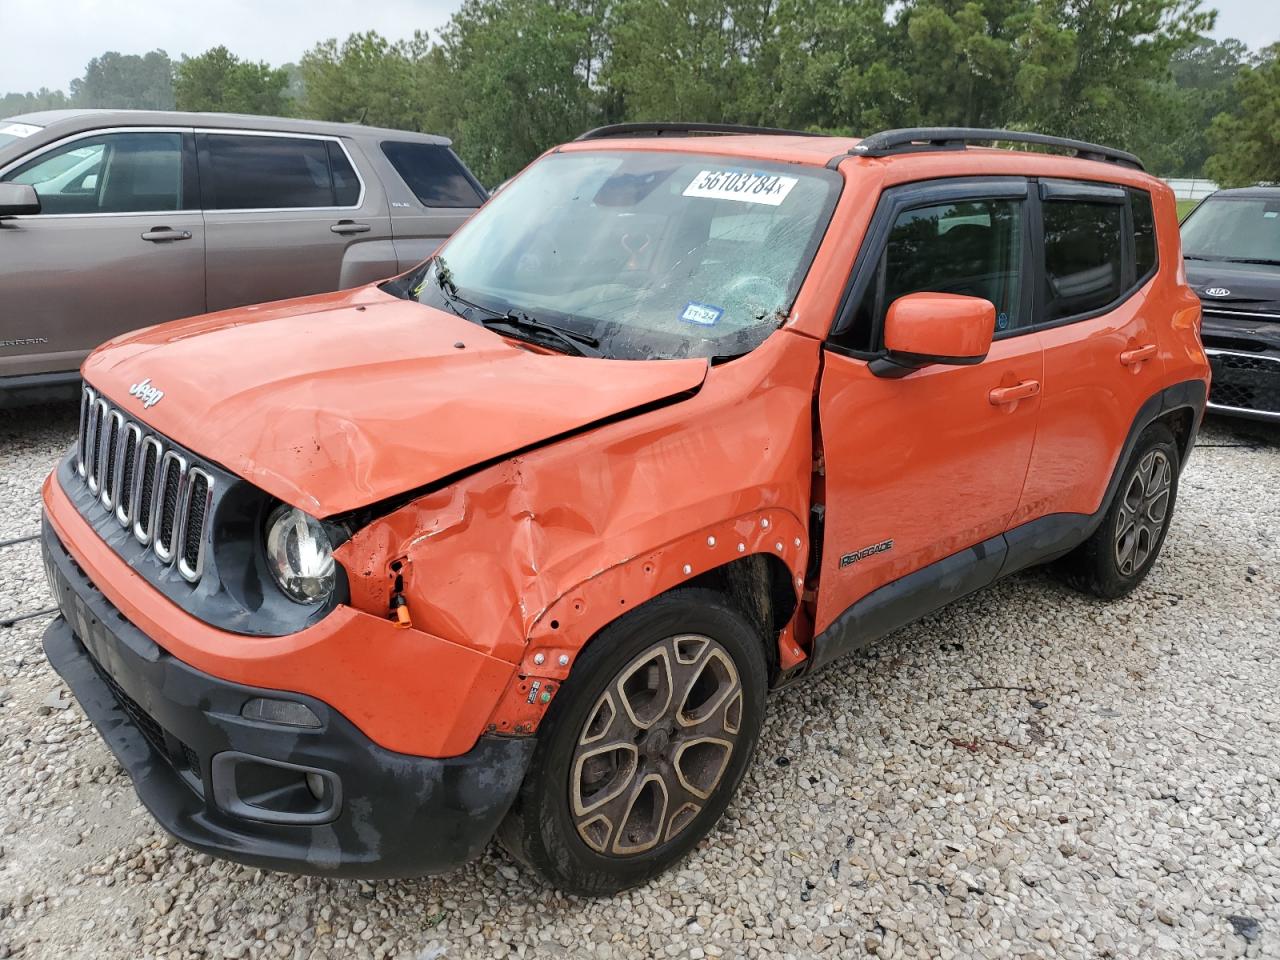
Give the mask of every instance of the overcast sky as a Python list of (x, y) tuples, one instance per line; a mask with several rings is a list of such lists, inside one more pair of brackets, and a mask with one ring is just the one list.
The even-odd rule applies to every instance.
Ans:
[[(372, 29), (392, 39), (411, 35), (415, 28), (435, 32), (459, 4), (458, 0), (200, 0), (0, 0), (0, 92), (25, 92), (43, 87), (66, 89), (71, 79), (80, 75), (89, 59), (109, 49), (132, 54), (162, 48), (174, 59), (222, 44), (241, 57), (278, 64), (297, 60), (306, 49), (324, 39)], [(1216, 37), (1238, 37), (1256, 48), (1280, 41), (1280, 0), (1205, 0), (1204, 6), (1220, 10)]]

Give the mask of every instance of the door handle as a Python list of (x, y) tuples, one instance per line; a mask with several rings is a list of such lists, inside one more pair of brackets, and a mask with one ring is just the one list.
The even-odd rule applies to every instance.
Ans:
[(343, 220), (330, 226), (330, 230), (336, 234), (345, 235), (349, 235), (369, 232), (371, 228), (370, 224), (359, 223), (349, 220)]
[(176, 230), (166, 227), (157, 227), (141, 234), (141, 239), (152, 242), (167, 242), (191, 239), (192, 235), (189, 231), (182, 231)]
[(1157, 353), (1157, 346), (1153, 344), (1145, 344), (1145, 345), (1132, 349), (1124, 351), (1120, 354), (1120, 362), (1124, 365), (1128, 366), (1148, 360), (1152, 359)]
[(1040, 382), (1032, 380), (1027, 380), (1012, 386), (993, 388), (989, 394), (989, 400), (994, 405), (1000, 405), (1012, 403), (1036, 396), (1040, 390)]

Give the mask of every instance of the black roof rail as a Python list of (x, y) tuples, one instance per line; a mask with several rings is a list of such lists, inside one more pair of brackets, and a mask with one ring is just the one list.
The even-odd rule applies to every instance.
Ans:
[(1117, 163), (1141, 170), (1146, 170), (1138, 156), (1114, 148), (1082, 141), (1029, 132), (992, 129), (949, 127), (922, 127), (883, 131), (864, 138), (849, 151), (850, 155), (877, 157), (906, 153), (953, 149), (963, 149), (970, 142), (1004, 142), (1034, 144), (1072, 151), (1077, 158)]
[(816, 133), (786, 129), (732, 124), (676, 122), (632, 122), (613, 124), (599, 127), (586, 132), (577, 137), (576, 141), (596, 140), (612, 137), (641, 136), (665, 136), (726, 135), (741, 134), (803, 136), (824, 136)]

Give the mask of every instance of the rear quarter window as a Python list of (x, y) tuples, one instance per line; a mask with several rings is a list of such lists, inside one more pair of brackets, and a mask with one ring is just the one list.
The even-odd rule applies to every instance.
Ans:
[(392, 141), (383, 141), (380, 146), (387, 159), (417, 199), (426, 207), (478, 207), (486, 199), (455, 155), (447, 147), (433, 144)]
[(1136, 276), (1139, 282), (1144, 282), (1155, 269), (1158, 261), (1153, 209), (1151, 197), (1147, 191), (1138, 189), (1130, 189), (1130, 203), (1135, 239), (1135, 258)]

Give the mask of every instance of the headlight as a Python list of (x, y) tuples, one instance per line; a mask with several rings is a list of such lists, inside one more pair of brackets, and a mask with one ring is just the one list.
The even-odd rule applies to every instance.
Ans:
[(320, 522), (299, 509), (282, 504), (274, 510), (268, 519), (266, 539), (266, 551), (271, 572), (286, 595), (301, 604), (323, 600), (331, 594), (335, 584), (335, 565), (330, 541)]

